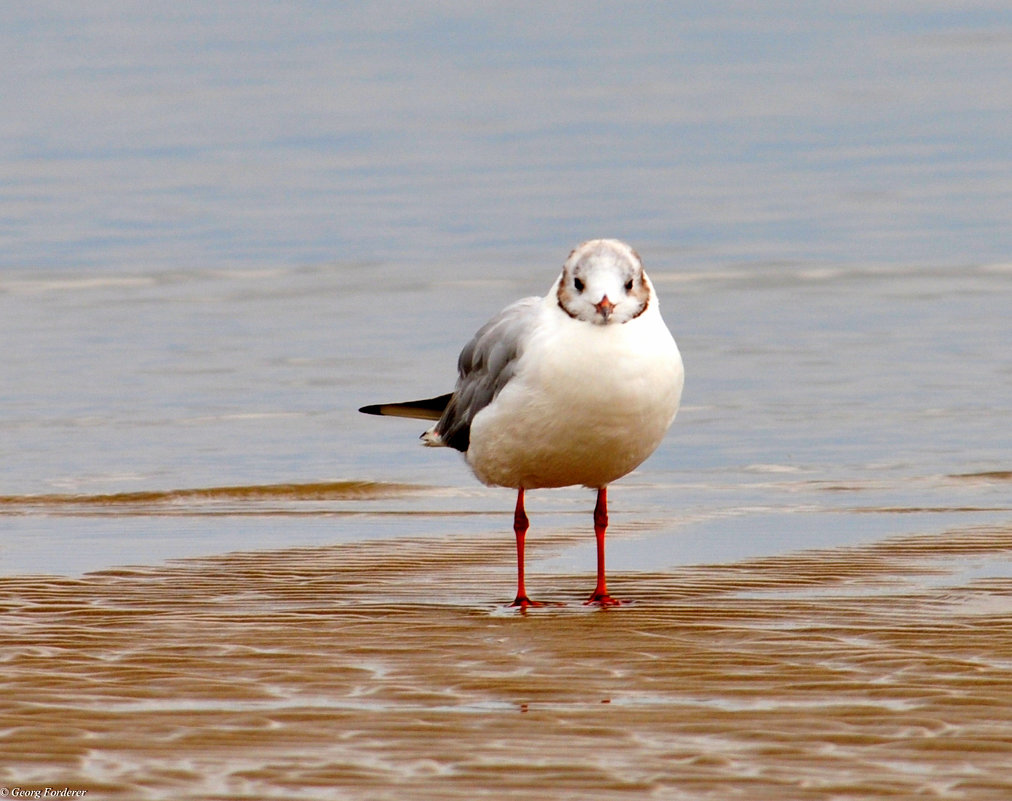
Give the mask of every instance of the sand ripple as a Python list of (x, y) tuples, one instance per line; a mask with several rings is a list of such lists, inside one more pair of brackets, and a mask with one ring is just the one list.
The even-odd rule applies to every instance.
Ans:
[(222, 556), (151, 568), (112, 570), (75, 579), (43, 576), (0, 578), (1, 647), (0, 786), (87, 788), (89, 798), (270, 799), (314, 798), (423, 799), (523, 798), (808, 799), (931, 797), (998, 800), (1012, 797), (1008, 767), (1012, 733), (1012, 579), (960, 581), (954, 572), (974, 560), (1008, 558), (1012, 529), (988, 528), (720, 566), (613, 576), (613, 591), (636, 602), (613, 610), (589, 610), (578, 603), (589, 577), (537, 576), (538, 584), (569, 605), (521, 615), (497, 605), (510, 588), (513, 549), (504, 538), (389, 541)]

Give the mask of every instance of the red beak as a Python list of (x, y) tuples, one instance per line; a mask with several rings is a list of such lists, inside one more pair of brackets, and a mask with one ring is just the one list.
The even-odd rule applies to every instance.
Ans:
[(603, 316), (606, 322), (615, 307), (615, 304), (609, 300), (606, 294), (599, 303), (598, 302), (595, 306), (596, 311)]

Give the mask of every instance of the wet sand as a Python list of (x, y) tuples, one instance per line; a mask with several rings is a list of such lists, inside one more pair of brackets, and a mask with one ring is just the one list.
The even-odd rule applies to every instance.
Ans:
[[(634, 602), (607, 611), (582, 606), (592, 576), (531, 574), (531, 592), (566, 605), (522, 614), (499, 605), (512, 591), (513, 551), (506, 536), (405, 540), (224, 555), (147, 568), (108, 570), (74, 579), (45, 576), (0, 578), (2, 689), (0, 787), (87, 789), (89, 798), (249, 799), (657, 798), (770, 799), (907, 798), (1004, 799), (1012, 798), (1012, 578), (972, 579), (974, 565), (1006, 559), (1012, 548), (1012, 528), (998, 526), (661, 573), (613, 574), (611, 591)], [(558, 538), (537, 548), (562, 547)]]
[[(155, 4), (21, 4), (3, 16), (4, 245), (0, 258), (0, 801), (49, 786), (87, 791), (87, 799), (675, 799), (1012, 798), (1011, 431), (1009, 156), (1005, 117), (1010, 86), (1007, 10), (998, 4), (752, 4), (747, 20), (717, 4), (556, 4), (519, 13), (508, 5), (339, 4), (193, 3), (177, 14)], [(568, 604), (521, 615), (500, 606), (514, 594), (509, 492), (480, 490), (461, 458), (420, 447), (421, 426), (360, 416), (362, 404), (442, 393), (452, 386), (459, 347), (507, 302), (547, 291), (570, 247), (593, 235), (627, 238), (643, 256), (687, 365), (686, 397), (669, 440), (614, 496), (611, 591), (636, 603), (603, 612), (581, 606), (593, 583), (589, 495), (540, 493), (533, 509), (529, 585), (536, 597)]]

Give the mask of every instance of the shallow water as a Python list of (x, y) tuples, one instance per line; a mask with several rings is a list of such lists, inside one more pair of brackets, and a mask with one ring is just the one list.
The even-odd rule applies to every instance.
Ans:
[[(1012, 494), (1012, 289), (1008, 115), (1012, 28), (1003, 3), (977, 3), (946, 11), (915, 4), (753, 9), (746, 23), (735, 6), (570, 5), (413, 10), (373, 3), (365, 10), (176, 6), (59, 5), (0, 11), (4, 51), (0, 242), (0, 788), (87, 788), (90, 797), (157, 798), (685, 798), (1008, 797)], [(596, 235), (621, 235), (640, 249), (687, 365), (684, 407), (659, 452), (610, 491), (609, 588), (628, 603), (604, 612), (581, 605), (593, 584), (592, 494), (580, 488), (529, 493), (528, 589), (558, 606), (521, 615), (502, 606), (513, 593), (512, 495), (477, 485), (456, 453), (418, 447), (419, 423), (362, 416), (358, 405), (446, 392), (461, 343), (505, 302), (548, 289), (570, 246)]]
[(1012, 688), (1012, 577), (962, 580), (952, 570), (961, 560), (1006, 560), (1012, 547), (1012, 528), (969, 529), (720, 565), (614, 576), (614, 589), (636, 603), (605, 611), (590, 611), (577, 600), (589, 587), (568, 574), (540, 577), (566, 605), (518, 614), (488, 602), (489, 585), (509, 582), (513, 556), (507, 540), (486, 537), (428, 538), (229, 555), (148, 568), (110, 570), (81, 578), (13, 577), (0, 580), (0, 600), (7, 619), (2, 655), (4, 769), (23, 786), (85, 788), (98, 797), (249, 798), (500, 798), (536, 794), (554, 798), (768, 798), (915, 797), (1005, 799), (1012, 790), (1007, 761), (1012, 725), (1005, 711)]
[[(455, 353), (470, 331), (508, 299), (542, 287), (521, 281), (454, 282), (452, 264), (403, 284), (350, 280), (351, 265), (233, 274), (196, 272), (85, 286), (71, 276), (8, 280), (0, 297), (4, 329), (19, 343), (6, 365), (19, 379), (5, 385), (4, 460), (0, 515), (5, 531), (0, 560), (2, 572), (78, 574), (119, 564), (148, 564), (165, 558), (387, 537), (482, 533), (509, 538), (510, 493), (477, 485), (456, 453), (419, 447), (417, 422), (372, 418), (354, 411), (364, 402), (438, 394), (452, 385)], [(611, 492), (615, 568), (636, 570), (742, 558), (1009, 520), (1007, 414), (1012, 405), (1007, 321), (1012, 285), (1007, 270), (988, 267), (811, 271), (803, 267), (759, 266), (727, 276), (657, 268), (653, 275), (691, 376), (677, 422), (661, 450)], [(540, 539), (590, 527), (591, 493), (573, 489), (531, 493), (533, 559)], [(551, 559), (550, 568), (581, 570), (592, 564), (592, 537)], [(375, 275), (396, 276), (393, 264), (377, 266)]]

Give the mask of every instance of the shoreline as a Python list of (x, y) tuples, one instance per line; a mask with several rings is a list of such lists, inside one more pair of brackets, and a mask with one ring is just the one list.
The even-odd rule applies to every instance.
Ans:
[(718, 565), (612, 576), (615, 594), (636, 602), (616, 609), (592, 610), (580, 604), (589, 575), (531, 574), (546, 600), (566, 600), (567, 606), (519, 613), (502, 606), (511, 588), (512, 544), (507, 538), (402, 539), (186, 559), (159, 566), (104, 570), (75, 579), (48, 576), (0, 578), (0, 603), (5, 621), (3, 695), (4, 785), (88, 788), (90, 797), (291, 798), (292, 788), (336, 788), (346, 797), (468, 798), (538, 791), (542, 798), (573, 798), (595, 787), (605, 799), (678, 790), (702, 798), (746, 791), (750, 798), (828, 798), (937, 790), (996, 799), (1012, 791), (1002, 744), (1012, 737), (1012, 721), (995, 714), (1012, 692), (1012, 577), (959, 582), (960, 565), (1007, 558), (1012, 549), (1012, 525), (986, 527)]

